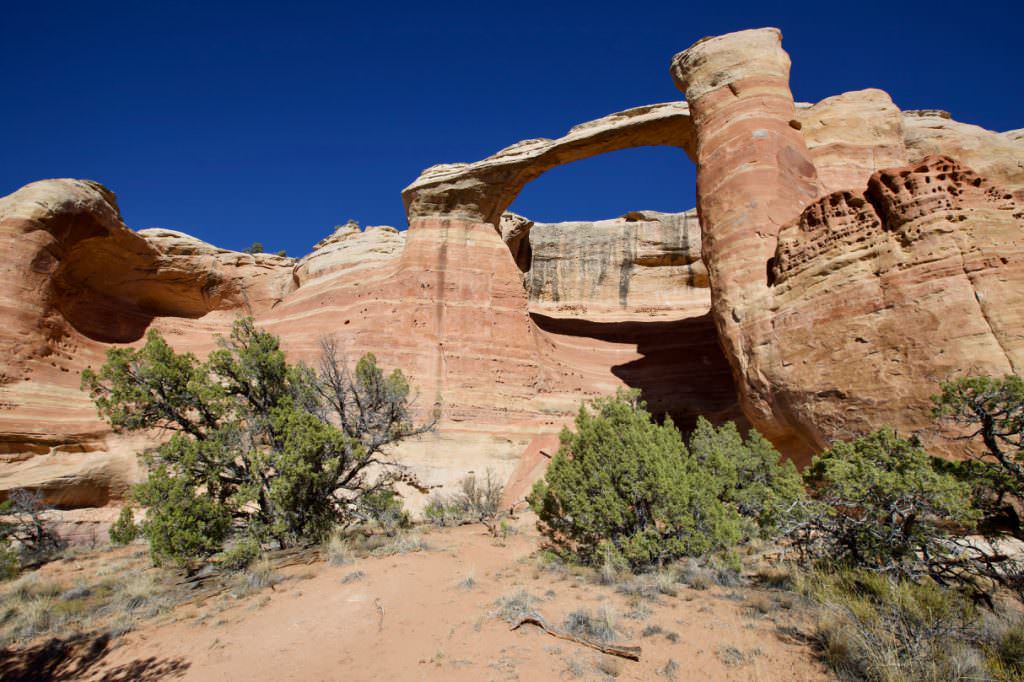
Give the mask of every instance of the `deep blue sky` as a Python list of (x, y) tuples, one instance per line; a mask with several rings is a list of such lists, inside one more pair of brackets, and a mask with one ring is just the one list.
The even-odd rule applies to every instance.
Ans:
[[(433, 163), (476, 160), (522, 138), (558, 136), (579, 122), (637, 105), (680, 98), (667, 72), (671, 56), (703, 36), (765, 25), (779, 26), (793, 61), (793, 89), (798, 100), (813, 101), (847, 90), (880, 86), (903, 108), (946, 108), (958, 119), (998, 130), (1024, 127), (1024, 2), (736, 2), (537, 2), (481, 0), (471, 3), (321, 2), (170, 3), (135, 1), (124, 4), (19, 0), (3, 3), (1, 31), (0, 196), (30, 181), (54, 176), (98, 179), (116, 192), (128, 225), (178, 229), (231, 249), (257, 241), (298, 256), (345, 219), (406, 227), (399, 191)], [(694, 205), (693, 168), (680, 150), (645, 148), (612, 154), (555, 169), (527, 187), (512, 209), (538, 220), (612, 217), (634, 209), (682, 210)]]

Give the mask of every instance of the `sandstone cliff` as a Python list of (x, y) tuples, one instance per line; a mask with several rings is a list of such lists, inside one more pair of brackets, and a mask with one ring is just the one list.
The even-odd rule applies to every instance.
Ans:
[(973, 157), (1003, 181), (1016, 182), (1014, 139), (960, 124), (933, 124), (942, 117), (912, 115), (896, 117), (889, 99), (876, 91), (841, 96), (798, 113), (788, 86), (789, 62), (776, 29), (761, 29), (706, 40), (675, 57), (674, 73), (689, 102), (697, 135), (698, 200), (712, 293), (712, 314), (737, 381), (742, 407), (752, 423), (796, 457), (886, 423), (925, 436), (935, 450), (956, 454), (956, 444), (930, 437), (929, 397), (940, 380), (965, 370), (998, 374), (1019, 370), (1021, 348), (1022, 204), (1011, 191), (991, 183), (951, 157), (926, 156), (917, 164), (888, 168), (934, 150)]
[(588, 222), (534, 223), (528, 235), (532, 255), (524, 279), (532, 311), (558, 315), (576, 315), (599, 317), (628, 315), (640, 319), (646, 316), (686, 317), (707, 312), (710, 302), (707, 277), (700, 254), (700, 231), (695, 211), (673, 214), (637, 210), (617, 219)]
[[(6, 250), (0, 296), (0, 492), (18, 486), (40, 488), (60, 507), (94, 507), (117, 501), (138, 474), (134, 454), (162, 434), (113, 435), (78, 388), (80, 370), (100, 364), (110, 345), (138, 343), (147, 329), (158, 328), (176, 348), (204, 355), (238, 315), (248, 314), (281, 338), (291, 358), (313, 361), (323, 335), (334, 335), (350, 360), (373, 350), (384, 365), (404, 368), (418, 390), (418, 409), (442, 412), (439, 432), (403, 446), (398, 454), (429, 484), (449, 485), (470, 470), (494, 469), (513, 483), (511, 496), (522, 494), (581, 400), (626, 386), (640, 387), (656, 412), (670, 413), (685, 427), (699, 414), (751, 423), (797, 460), (830, 442), (888, 423), (929, 437), (928, 399), (938, 381), (958, 371), (1019, 372), (1024, 358), (1021, 249), (1024, 242), (1024, 133), (995, 133), (954, 121), (941, 112), (903, 112), (879, 89), (845, 93), (814, 104), (796, 104), (789, 88), (789, 62), (776, 29), (762, 29), (704, 40), (677, 56), (672, 70), (688, 101), (642, 106), (576, 126), (561, 138), (525, 140), (480, 161), (430, 167), (403, 192), (410, 228), (340, 226), (301, 260), (226, 251), (171, 230), (132, 231), (123, 224), (112, 192), (93, 182), (68, 180), (39, 181), (0, 200), (0, 238)], [(555, 166), (609, 151), (643, 145), (672, 145), (697, 163), (699, 224), (694, 212), (667, 214), (639, 211), (614, 220), (544, 224), (505, 212), (524, 185)], [(931, 441), (937, 450), (958, 454), (948, 441)]]

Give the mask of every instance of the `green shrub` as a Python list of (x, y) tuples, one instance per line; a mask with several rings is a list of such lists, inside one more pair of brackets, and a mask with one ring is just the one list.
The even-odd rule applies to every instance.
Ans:
[(142, 532), (148, 541), (153, 564), (160, 565), (168, 561), (184, 568), (221, 550), (231, 527), (231, 516), (228, 508), (205, 492), (200, 492), (184, 475), (172, 476), (166, 465), (159, 465), (149, 473), (147, 481), (136, 488), (136, 499), (142, 504), (149, 507), (146, 518), (142, 525)]
[(109, 536), (112, 543), (118, 545), (125, 545), (134, 541), (139, 536), (139, 528), (136, 524), (131, 506), (125, 505), (121, 510), (117, 519), (111, 526), (109, 530)]
[(850, 442), (840, 442), (814, 459), (804, 474), (812, 491), (813, 501), (804, 508), (804, 518), (792, 530), (791, 535), (805, 560), (832, 562), (915, 578), (929, 574), (943, 580), (947, 561), (954, 561), (950, 537), (951, 527), (970, 528), (978, 516), (972, 507), (969, 486), (952, 476), (937, 470), (933, 460), (915, 440), (901, 439), (891, 428), (884, 429)]
[(7, 580), (16, 577), (20, 569), (20, 562), (18, 554), (8, 539), (0, 539), (0, 580)]
[(229, 550), (225, 551), (220, 565), (229, 570), (242, 570), (247, 568), (251, 565), (259, 558), (261, 551), (260, 544), (254, 539), (249, 537), (239, 539)]
[(383, 488), (366, 492), (360, 499), (360, 505), (363, 511), (369, 519), (377, 523), (387, 535), (394, 536), (398, 529), (411, 526), (411, 521), (408, 513), (404, 510), (402, 499), (394, 490)]
[[(403, 439), (433, 428), (433, 422), (414, 427), (409, 414), (410, 387), (400, 370), (386, 375), (371, 353), (360, 358), (352, 372), (339, 362), (334, 343), (324, 340), (318, 373), (303, 365), (288, 364), (276, 337), (256, 328), (251, 318), (236, 321), (231, 333), (203, 363), (190, 353), (177, 354), (154, 329), (141, 349), (113, 348), (99, 372), (83, 371), (82, 381), (103, 416), (117, 430), (168, 429), (175, 435), (142, 457), (150, 475), (133, 493), (137, 502), (150, 508), (142, 528), (156, 560), (185, 564), (218, 552), (233, 532), (282, 547), (325, 539), (335, 525), (346, 525), (359, 518), (360, 500), (365, 493), (401, 481), (416, 487), (416, 479), (387, 455), (386, 450)], [(370, 472), (375, 473), (372, 486), (367, 479)]]
[(981, 529), (994, 531), (1003, 530), (1009, 531), (1019, 538), (1024, 539), (1018, 510), (1024, 509), (1024, 377), (1008, 375), (1001, 379), (985, 376), (968, 376), (941, 383), (941, 393), (932, 397), (935, 418), (950, 428), (954, 437), (973, 442), (972, 460), (947, 464), (948, 470), (971, 484), (976, 506), (985, 513)]
[(555, 551), (590, 565), (599, 565), (607, 554), (624, 560), (634, 570), (683, 556), (699, 555), (734, 544), (740, 537), (740, 514), (717, 498), (713, 473), (701, 467), (689, 453), (671, 419), (657, 425), (639, 398), (639, 391), (621, 391), (615, 398), (601, 398), (581, 407), (574, 431), (562, 430), (561, 444), (544, 478), (536, 483), (528, 500), (539, 517), (539, 528)]
[(458, 520), (458, 514), (457, 510), (453, 509), (448, 500), (442, 495), (435, 492), (428, 500), (423, 510), (424, 518), (429, 522), (438, 526), (443, 527)]
[(744, 440), (733, 422), (728, 422), (717, 429), (701, 416), (689, 438), (689, 453), (701, 468), (709, 472), (718, 498), (748, 519), (748, 534), (768, 537), (777, 534), (780, 524), (796, 503), (805, 497), (803, 482), (792, 461), (784, 460), (778, 452), (761, 434), (752, 429)]

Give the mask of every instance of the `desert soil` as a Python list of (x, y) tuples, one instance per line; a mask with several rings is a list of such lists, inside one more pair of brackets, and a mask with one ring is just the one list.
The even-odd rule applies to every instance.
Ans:
[[(540, 542), (531, 517), (521, 518), (512, 536), (501, 542), (490, 537), (480, 525), (427, 531), (428, 550), (392, 556), (363, 558), (338, 567), (325, 562), (283, 569), (292, 578), (243, 599), (182, 605), (167, 618), (141, 623), (79, 674), (59, 678), (96, 680), (169, 679), (230, 681), (273, 680), (601, 680), (817, 680), (829, 677), (809, 645), (795, 633), (799, 609), (788, 610), (772, 600), (775, 593), (761, 589), (712, 586), (701, 591), (680, 585), (676, 596), (661, 595), (654, 601), (632, 599), (575, 571), (546, 569), (534, 557)], [(611, 657), (572, 642), (558, 639), (528, 624), (514, 631), (495, 614), (495, 601), (523, 590), (539, 598), (535, 607), (550, 624), (561, 625), (566, 615), (579, 609), (610, 609), (616, 616), (617, 642), (642, 646), (640, 662)], [(753, 603), (770, 604), (768, 609), (753, 608)]]

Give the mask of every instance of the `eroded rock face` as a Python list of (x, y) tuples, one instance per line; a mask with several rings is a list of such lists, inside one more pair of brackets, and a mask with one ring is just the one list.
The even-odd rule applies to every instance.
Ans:
[[(160, 434), (111, 435), (78, 385), (82, 368), (99, 366), (111, 344), (139, 344), (146, 329), (156, 328), (177, 348), (204, 356), (241, 313), (281, 337), (290, 358), (315, 363), (322, 337), (333, 334), (350, 361), (371, 350), (385, 366), (403, 368), (417, 389), (419, 415), (441, 409), (439, 432), (405, 445), (395, 454), (430, 485), (451, 485), (467, 472), (493, 469), (521, 493), (543, 467), (542, 457), (583, 399), (637, 386), (656, 413), (669, 413), (685, 429), (699, 414), (753, 424), (796, 460), (831, 442), (888, 424), (929, 436), (929, 396), (939, 381), (958, 371), (1018, 372), (1024, 359), (1022, 281), (1024, 132), (992, 133), (933, 112), (902, 112), (878, 89), (847, 93), (812, 104), (795, 104), (788, 84), (789, 62), (776, 29), (762, 29), (706, 39), (675, 58), (672, 72), (689, 101), (635, 108), (575, 127), (558, 140), (526, 140), (475, 163), (432, 166), (403, 192), (410, 228), (340, 226), (301, 260), (229, 252), (168, 229), (133, 232), (122, 223), (113, 194), (94, 182), (63, 180), (36, 182), (0, 200), (0, 240), (5, 248), (0, 296), (0, 491), (19, 486), (38, 488), (61, 507), (94, 507), (117, 501), (139, 473), (134, 453), (159, 441)], [(698, 163), (698, 222), (694, 213), (637, 212), (607, 221), (543, 224), (504, 212), (525, 184), (554, 166), (604, 152), (650, 144), (676, 146)], [(954, 455), (947, 440), (932, 445)]]
[(144, 438), (113, 437), (78, 384), (81, 369), (101, 363), (107, 344), (136, 342), (149, 327), (171, 319), (180, 320), (171, 335), (188, 338), (192, 323), (205, 330), (202, 345), (211, 346), (210, 325), (221, 329), (244, 309), (259, 313), (270, 309), (293, 288), (291, 259), (227, 252), (183, 234), (165, 230), (131, 231), (122, 223), (113, 193), (94, 182), (70, 180), (37, 181), (0, 200), (0, 239), (5, 253), (0, 288), (0, 491), (21, 485), (45, 490), (51, 503), (66, 506), (97, 506), (122, 496), (137, 473), (134, 455)]
[[(752, 340), (751, 360), (767, 377), (772, 389), (771, 399), (788, 422), (799, 425), (815, 445), (867, 431), (887, 422), (904, 432), (920, 432), (928, 438), (930, 400), (939, 380), (968, 371), (1000, 375), (1020, 371), (1024, 357), (1024, 239), (1024, 205), (951, 158), (932, 156), (917, 165), (875, 172), (864, 193), (840, 192), (822, 197), (782, 230), (773, 267), (771, 349)], [(930, 438), (933, 449), (950, 452), (949, 441)]]
[(562, 316), (568, 315), (601, 318), (614, 315), (687, 317), (706, 313), (710, 304), (707, 276), (700, 253), (700, 230), (695, 210), (682, 213), (632, 212), (618, 219), (588, 222), (534, 223), (529, 231), (530, 266), (523, 277), (533, 311)]
[(1024, 136), (1020, 130), (1002, 133), (992, 132), (978, 126), (955, 121), (945, 111), (928, 110), (903, 112), (906, 144), (909, 162), (917, 163), (930, 155), (944, 155), (954, 158), (990, 181), (1016, 194), (1019, 198), (1024, 196)]
[[(955, 443), (928, 438), (931, 422), (929, 397), (942, 379), (966, 370), (999, 374), (1019, 369), (1022, 338), (1021, 295), (1022, 203), (1008, 190), (986, 181), (964, 164), (947, 157), (927, 156), (918, 163), (879, 171), (878, 159), (897, 161), (918, 156), (928, 140), (944, 149), (969, 148), (980, 138), (990, 145), (1010, 145), (1009, 137), (944, 125), (948, 138), (918, 127), (920, 117), (896, 116), (889, 100), (873, 90), (833, 98), (794, 115), (787, 82), (788, 64), (777, 30), (766, 29), (705, 40), (676, 57), (674, 72), (690, 103), (697, 135), (699, 209), (704, 233), (703, 251), (711, 279), (712, 313), (739, 387), (742, 408), (752, 423), (793, 456), (808, 455), (835, 439), (851, 437), (886, 424), (925, 436), (935, 450), (955, 455)], [(993, 162), (998, 175), (1013, 177), (1012, 165)], [(900, 117), (904, 127), (901, 151)]]

